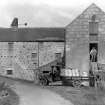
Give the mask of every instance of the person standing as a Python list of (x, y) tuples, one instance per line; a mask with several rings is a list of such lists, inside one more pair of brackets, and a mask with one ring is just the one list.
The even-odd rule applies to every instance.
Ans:
[(95, 48), (96, 47), (93, 47), (90, 52), (91, 60), (93, 62), (95, 62), (96, 61), (97, 51)]

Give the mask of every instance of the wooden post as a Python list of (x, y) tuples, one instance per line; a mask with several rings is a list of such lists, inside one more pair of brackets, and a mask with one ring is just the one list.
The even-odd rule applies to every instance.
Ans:
[(38, 56), (38, 62), (37, 69), (34, 69), (34, 82), (35, 84), (39, 84), (39, 71), (40, 73), (39, 68), (39, 41), (38, 43), (38, 50), (37, 48), (38, 52), (37, 50)]
[(35, 84), (39, 84), (38, 73), (39, 75), (38, 71), (40, 71), (38, 69), (34, 69), (34, 82)]
[(95, 78), (92, 70), (92, 66), (90, 62), (90, 66), (89, 75), (89, 86), (91, 87), (95, 87)]

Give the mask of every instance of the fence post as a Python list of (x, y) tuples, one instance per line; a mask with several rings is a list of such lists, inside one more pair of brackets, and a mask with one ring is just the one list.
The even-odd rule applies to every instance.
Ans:
[(93, 73), (91, 69), (89, 72), (89, 86), (91, 87), (95, 87), (95, 78)]

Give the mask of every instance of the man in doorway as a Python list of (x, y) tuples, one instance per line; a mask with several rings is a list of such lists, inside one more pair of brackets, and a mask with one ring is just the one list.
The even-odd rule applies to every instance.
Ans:
[(91, 60), (93, 62), (95, 62), (96, 61), (97, 51), (95, 48), (96, 47), (93, 47), (90, 52)]

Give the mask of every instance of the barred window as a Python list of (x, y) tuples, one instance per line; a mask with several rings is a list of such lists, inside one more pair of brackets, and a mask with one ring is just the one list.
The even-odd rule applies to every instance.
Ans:
[(92, 35), (98, 35), (98, 22), (89, 22), (89, 34)]
[(12, 75), (13, 74), (13, 70), (7, 70), (7, 75)]
[(36, 58), (37, 57), (37, 53), (32, 53), (31, 56), (31, 58)]
[(55, 58), (57, 59), (61, 58), (61, 53), (55, 53)]
[(96, 22), (96, 15), (93, 15), (91, 18), (91, 22), (89, 22), (89, 34), (93, 36), (94, 34), (95, 36), (98, 35), (98, 22)]
[(8, 42), (8, 46), (10, 52), (11, 51), (13, 50), (14, 42)]

